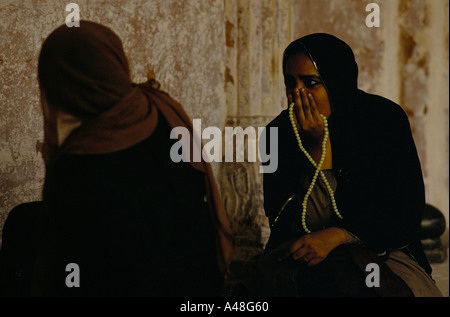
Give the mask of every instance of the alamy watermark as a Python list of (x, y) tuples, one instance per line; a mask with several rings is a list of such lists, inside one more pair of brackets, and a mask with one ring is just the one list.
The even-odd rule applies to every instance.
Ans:
[[(367, 16), (365, 22), (366, 26), (370, 28), (375, 27), (380, 27), (380, 6), (376, 3), (370, 3), (366, 5), (365, 10), (367, 12), (371, 12)], [(65, 10), (66, 12), (70, 12), (66, 17), (66, 25), (69, 27), (80, 27), (80, 9), (78, 3), (67, 3)]]
[[(66, 265), (65, 271), (70, 273), (66, 276), (65, 283), (68, 288), (74, 288), (72, 287), (79, 288), (80, 286), (80, 269), (77, 263), (70, 263)], [(380, 287), (380, 269), (378, 264), (374, 263), (370, 263), (366, 265), (365, 271), (370, 273), (366, 275), (365, 283), (368, 288), (376, 287), (376, 288)]]
[(68, 288), (71, 288), (76, 287), (76, 288), (80, 287), (80, 269), (77, 263), (70, 263), (66, 265), (65, 271), (70, 273), (66, 276), (65, 283)]
[(378, 264), (374, 263), (368, 263), (365, 269), (366, 272), (370, 272), (366, 277), (365, 282), (367, 287), (371, 288), (374, 287), (380, 287), (380, 269)]
[(80, 10), (78, 4), (74, 3), (69, 3), (68, 5), (67, 3), (65, 10), (66, 12), (70, 12), (66, 17), (66, 18), (65, 22), (67, 27), (80, 27)]
[[(181, 162), (200, 162), (202, 159), (207, 162), (257, 162), (261, 162), (260, 173), (272, 173), (276, 171), (278, 167), (278, 129), (275, 127), (270, 127), (269, 140), (267, 139), (266, 128), (262, 127), (247, 127), (244, 129), (241, 127), (225, 127), (223, 134), (219, 127), (207, 127), (202, 130), (201, 119), (193, 119), (193, 143), (191, 147), (191, 138), (190, 131), (185, 127), (177, 127), (173, 128), (170, 134), (170, 139), (179, 139), (172, 146), (170, 150), (170, 156), (172, 161), (176, 163)], [(199, 140), (210, 140), (203, 144)], [(269, 142), (269, 150), (267, 147), (267, 140)], [(245, 146), (245, 139), (247, 139), (247, 146)]]
[(380, 27), (380, 8), (378, 4), (374, 3), (369, 3), (366, 7), (366, 12), (370, 12), (367, 16), (365, 22), (367, 27), (371, 28), (374, 27)]

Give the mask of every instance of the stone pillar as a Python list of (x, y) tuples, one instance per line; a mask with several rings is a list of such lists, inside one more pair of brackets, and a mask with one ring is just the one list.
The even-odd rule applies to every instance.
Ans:
[(262, 128), (279, 113), (286, 103), (284, 99), (284, 87), (281, 69), (283, 51), (290, 39), (290, 22), (289, 17), (290, 1), (268, 0), (225, 0), (227, 58), (225, 76), (228, 111), (224, 129), (238, 127), (255, 131), (255, 135), (249, 137), (242, 148), (231, 140), (225, 140), (225, 148), (244, 154), (244, 162), (238, 162), (235, 156), (232, 162), (224, 162), (220, 165), (219, 176), (225, 207), (229, 216), (237, 247), (236, 253), (231, 266), (231, 273), (226, 290), (227, 295), (253, 295), (255, 291), (255, 261), (262, 253), (270, 232), (263, 208), (262, 175), (259, 171), (260, 163), (256, 154), (257, 162), (252, 162), (247, 154), (255, 149), (250, 145), (255, 142), (257, 147), (258, 127)]

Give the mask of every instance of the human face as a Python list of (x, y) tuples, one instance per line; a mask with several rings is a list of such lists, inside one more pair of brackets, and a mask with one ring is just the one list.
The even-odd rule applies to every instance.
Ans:
[(289, 95), (294, 96), (295, 90), (305, 89), (307, 93), (311, 93), (313, 96), (319, 112), (321, 114), (328, 118), (331, 114), (331, 107), (327, 91), (316, 69), (308, 55), (301, 53), (288, 57), (284, 76), (286, 90), (286, 94), (289, 98)]

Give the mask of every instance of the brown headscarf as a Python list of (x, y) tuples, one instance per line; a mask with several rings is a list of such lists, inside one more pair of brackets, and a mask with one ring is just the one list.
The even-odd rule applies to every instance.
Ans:
[[(56, 29), (44, 42), (39, 59), (38, 72), (44, 116), (45, 134), (43, 155), (48, 169), (58, 157), (63, 153), (82, 154), (101, 154), (119, 151), (137, 144), (151, 136), (158, 123), (158, 110), (165, 118), (171, 127), (186, 127), (190, 132), (190, 143), (192, 147), (201, 146), (199, 139), (195, 136), (190, 118), (179, 103), (174, 100), (166, 93), (159, 90), (153, 78), (144, 84), (135, 85), (131, 82), (128, 63), (121, 41), (113, 31), (106, 27), (93, 22), (81, 21), (80, 26), (70, 28), (64, 25)], [(226, 272), (232, 257), (233, 246), (232, 235), (228, 219), (223, 206), (210, 164), (204, 161), (194, 163), (191, 156), (191, 166), (205, 174), (209, 207), (216, 230), (219, 267), (222, 272)], [(59, 146), (58, 141), (58, 115), (61, 111), (78, 119), (80, 123)]]

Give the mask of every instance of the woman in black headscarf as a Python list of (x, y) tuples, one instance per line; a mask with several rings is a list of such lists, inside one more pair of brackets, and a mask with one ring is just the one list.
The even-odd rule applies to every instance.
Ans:
[(46, 165), (46, 175), (43, 195), (44, 207), (36, 226), (36, 267), (32, 294), (42, 296), (212, 296), (220, 294), (224, 276), (230, 261), (233, 245), (229, 226), (210, 165), (206, 161), (174, 163), (170, 156), (171, 146), (178, 141), (171, 139), (171, 129), (177, 127), (187, 128), (191, 137), (184, 145), (194, 147), (200, 144), (194, 135), (190, 119), (179, 104), (161, 90), (153, 79), (139, 86), (131, 82), (128, 63), (120, 40), (111, 29), (92, 22), (82, 20), (79, 27), (69, 28), (64, 25), (55, 30), (45, 41), (40, 54), (38, 71), (45, 125), (44, 157)]
[[(267, 126), (262, 140), (270, 140), (270, 128), (278, 128), (278, 169), (273, 173), (264, 173), (264, 207), (271, 226), (271, 234), (266, 249), (266, 254), (260, 262), (262, 289), (265, 295), (322, 296), (436, 296), (441, 295), (431, 279), (431, 269), (422, 249), (419, 230), (425, 203), (424, 188), (420, 164), (407, 117), (401, 107), (382, 97), (365, 93), (357, 88), (358, 68), (351, 48), (337, 37), (322, 33), (309, 35), (294, 41), (286, 48), (283, 59), (283, 70), (289, 106)], [(366, 281), (366, 270), (370, 272), (370, 263), (376, 263), (381, 275), (379, 288)]]

